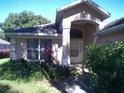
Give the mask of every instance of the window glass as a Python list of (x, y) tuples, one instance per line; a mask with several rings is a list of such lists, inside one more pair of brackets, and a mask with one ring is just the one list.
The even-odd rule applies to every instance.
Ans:
[(27, 42), (27, 51), (28, 55), (27, 58), (30, 59), (35, 59), (33, 60), (38, 59), (38, 39), (28, 39)]
[(28, 39), (27, 42), (28, 42), (27, 45), (28, 48), (38, 48), (38, 39)]
[(38, 59), (38, 51), (36, 50), (28, 50), (28, 59), (35, 59), (33, 60)]
[[(40, 41), (39, 43), (39, 39), (28, 39), (27, 42), (27, 51), (28, 55), (27, 58), (30, 59), (36, 59), (37, 60), (38, 59), (38, 55), (39, 55), (41, 60), (42, 60), (46, 58), (45, 54), (46, 56), (46, 49), (49, 50), (51, 50), (52, 45), (51, 44), (51, 40), (49, 39), (40, 39)], [(41, 45), (40, 46), (40, 47), (37, 46)], [(38, 49), (39, 48), (41, 49)], [(49, 51), (48, 50), (48, 52), (49, 52)]]
[(70, 52), (71, 57), (78, 57), (78, 50), (74, 49), (76, 50), (72, 49), (71, 50), (71, 54)]
[(51, 44), (52, 46), (51, 41), (50, 39), (41, 39), (40, 42), (40, 59), (45, 59), (46, 57), (46, 49), (48, 53), (49, 52), (51, 51), (51, 46), (52, 48)]

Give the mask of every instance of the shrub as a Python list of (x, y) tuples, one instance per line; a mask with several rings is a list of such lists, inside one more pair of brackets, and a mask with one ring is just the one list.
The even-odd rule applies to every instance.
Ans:
[(51, 79), (62, 79), (72, 76), (70, 77), (76, 78), (79, 74), (77, 68), (74, 66), (69, 67), (57, 65), (52, 65), (54, 66), (50, 65), (48, 69), (48, 73)]
[(65, 67), (64, 65), (64, 67), (59, 65), (53, 65), (55, 64), (51, 65), (48, 65), (48, 68), (45, 70), (48, 74), (50, 79), (56, 79), (65, 78), (69, 76), (70, 76), (70, 71), (69, 67)]
[(79, 73), (78, 72), (78, 68), (77, 70), (76, 66), (71, 66), (70, 68), (70, 72), (71, 76), (75, 78), (78, 77)]
[(89, 69), (91, 77), (91, 83), (92, 85), (95, 89), (97, 93), (124, 93), (124, 42), (116, 42), (107, 44), (103, 45), (99, 45), (97, 44), (89, 45), (87, 48), (87, 50), (85, 56), (86, 67)]
[(58, 79), (62, 79), (66, 78), (70, 76), (75, 77), (77, 77), (77, 71), (76, 67), (68, 67), (57, 65), (53, 63), (49, 60), (46, 61), (41, 63), (39, 62), (29, 62), (22, 59), (20, 60), (16, 60), (5, 62), (1, 64), (0, 65), (0, 80), (21, 80), (25, 81), (36, 80), (41, 80), (45, 78), (54, 80)]
[(6, 80), (4, 79), (9, 80), (36, 80), (44, 78), (43, 71), (42, 73), (42, 68), (41, 68), (39, 63), (37, 62), (30, 62), (30, 63), (26, 61), (22, 60), (18, 60), (16, 61), (12, 61), (6, 62), (0, 65), (0, 79), (2, 79)]

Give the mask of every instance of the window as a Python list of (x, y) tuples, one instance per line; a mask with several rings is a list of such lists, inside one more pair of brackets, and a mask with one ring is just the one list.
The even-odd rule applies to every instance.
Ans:
[(71, 40), (70, 50), (71, 48), (70, 52), (70, 56), (73, 57), (80, 57), (80, 53), (82, 53), (82, 41), (77, 40), (73, 40), (72, 42)]
[(49, 50), (50, 49), (51, 51), (51, 46), (52, 48), (51, 44), (52, 46), (51, 41), (50, 39), (42, 39), (44, 40), (40, 40), (40, 59), (45, 59), (46, 57), (45, 58), (45, 53), (46, 51), (44, 50), (48, 49)]
[(27, 49), (28, 47), (27, 51), (28, 55), (27, 58), (30, 59), (38, 59), (38, 39), (28, 39), (27, 42)]
[(28, 55), (28, 59), (29, 59), (33, 60), (31, 59), (36, 60), (44, 60), (46, 58), (45, 55), (45, 49), (48, 48), (46, 49), (51, 49), (51, 46), (52, 44), (50, 39), (28, 39), (27, 42), (27, 49)]
[(78, 49), (76, 50), (77, 49), (73, 50), (75, 49), (71, 49), (71, 54), (70, 52), (71, 57), (78, 57)]

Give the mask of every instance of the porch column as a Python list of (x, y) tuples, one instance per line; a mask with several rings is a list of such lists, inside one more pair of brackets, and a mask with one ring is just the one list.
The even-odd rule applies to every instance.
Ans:
[(16, 46), (15, 48), (16, 44), (16, 40), (14, 39), (10, 39), (10, 58), (14, 60), (17, 58), (16, 53)]
[(69, 66), (70, 64), (70, 31), (71, 25), (69, 24), (67, 25), (63, 24), (62, 27), (63, 32), (62, 35), (62, 56), (61, 65), (65, 66)]

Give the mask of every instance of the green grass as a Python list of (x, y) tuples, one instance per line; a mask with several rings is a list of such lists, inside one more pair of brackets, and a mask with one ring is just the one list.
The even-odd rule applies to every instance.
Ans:
[(43, 83), (38, 84), (36, 81), (24, 83), (25, 82), (11, 81), (7, 80), (4, 80), (0, 81), (0, 93), (60, 93), (58, 90), (53, 87), (50, 87), (48, 83), (42, 84)]
[(9, 61), (11, 59), (7, 58), (3, 58), (5, 59), (0, 59), (0, 65), (4, 63)]
[[(34, 68), (38, 66), (35, 64), (31, 65), (31, 68), (34, 70), (30, 70), (34, 72), (30, 73), (31, 72), (24, 74), (26, 73), (22, 73), (21, 69), (23, 69), (23, 71), (28, 71), (24, 69), (26, 68), (24, 67), (20, 67), (22, 68), (17, 67), (18, 65), (19, 64), (19, 66), (23, 66), (22, 64), (11, 63), (8, 58), (4, 59), (0, 59), (0, 93), (62, 93), (55, 88), (50, 86), (50, 83), (47, 81), (43, 82), (41, 82), (45, 80), (43, 79), (39, 79), (39, 69), (36, 69)], [(28, 81), (24, 82), (22, 78), (24, 76), (21, 76), (21, 79), (19, 74), (19, 76), (18, 77), (18, 73), (26, 75), (27, 77), (27, 78), (31, 77), (29, 78), (35, 78), (31, 75), (36, 75), (36, 77), (38, 73), (38, 78), (39, 80), (32, 79)], [(21, 80), (15, 79), (19, 77)], [(13, 75), (16, 74), (16, 77)], [(30, 75), (27, 76), (27, 74), (28, 74)], [(40, 82), (40, 83), (37, 82), (41, 81)], [(4, 76), (5, 78), (2, 77)], [(14, 67), (11, 67), (12, 66)]]

